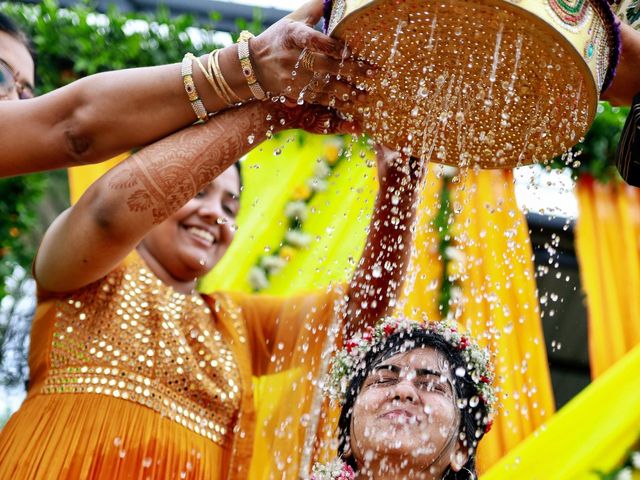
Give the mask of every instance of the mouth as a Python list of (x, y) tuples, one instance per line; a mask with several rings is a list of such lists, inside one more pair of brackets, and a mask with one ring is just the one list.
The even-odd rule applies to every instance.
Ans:
[(217, 239), (213, 232), (207, 229), (195, 226), (183, 226), (183, 227), (189, 235), (192, 240), (197, 244), (205, 248), (210, 248), (217, 244)]
[(395, 409), (387, 412), (381, 415), (381, 418), (396, 423), (403, 425), (417, 425), (421, 423), (420, 418), (416, 415), (404, 409)]

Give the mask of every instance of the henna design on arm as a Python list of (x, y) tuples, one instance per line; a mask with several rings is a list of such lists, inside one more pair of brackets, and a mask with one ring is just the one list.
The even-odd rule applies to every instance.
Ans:
[(264, 137), (268, 128), (264, 110), (256, 105), (250, 105), (244, 108), (226, 112), (213, 118), (205, 125), (187, 128), (141, 150), (114, 169), (108, 183), (109, 189), (121, 191), (117, 195), (125, 195), (125, 201), (129, 212), (149, 215), (149, 224), (154, 225), (160, 223), (192, 198), (203, 188), (222, 172), (253, 147), (246, 138), (252, 133), (260, 142)]

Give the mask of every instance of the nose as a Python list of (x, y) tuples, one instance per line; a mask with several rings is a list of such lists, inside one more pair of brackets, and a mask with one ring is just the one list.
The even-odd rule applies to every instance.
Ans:
[(210, 224), (219, 224), (224, 223), (224, 220), (226, 220), (226, 216), (222, 208), (221, 202), (209, 200), (202, 200), (198, 209), (198, 214)]
[(394, 389), (392, 393), (394, 400), (412, 403), (417, 400), (417, 395), (413, 381), (407, 379), (399, 380)]

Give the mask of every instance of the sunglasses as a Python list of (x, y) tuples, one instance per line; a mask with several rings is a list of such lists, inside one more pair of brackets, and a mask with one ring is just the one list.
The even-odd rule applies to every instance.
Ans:
[(17, 74), (4, 60), (0, 59), (0, 99), (9, 97), (16, 91), (19, 99), (29, 99), (35, 97), (31, 87), (18, 79)]

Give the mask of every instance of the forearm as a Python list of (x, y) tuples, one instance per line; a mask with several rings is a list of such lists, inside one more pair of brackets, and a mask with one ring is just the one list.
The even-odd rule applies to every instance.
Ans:
[(416, 201), (419, 177), (407, 164), (400, 168), (391, 170), (380, 183), (380, 189), (377, 196), (363, 254), (350, 283), (347, 313), (347, 328), (351, 334), (373, 323), (391, 311), (398, 297), (408, 266), (411, 248), (413, 222), (415, 217)]
[(192, 198), (218, 175), (265, 138), (271, 122), (266, 119), (266, 103), (253, 103), (240, 108), (223, 112), (206, 124), (185, 129), (144, 148), (114, 168), (94, 183), (75, 205), (52, 225), (44, 238), (36, 264), (36, 273), (41, 284), (47, 288), (66, 291), (75, 289), (101, 278), (115, 267), (142, 239), (152, 228), (163, 221)]
[(103, 219), (103, 211), (119, 225), (126, 225), (125, 232), (130, 232), (132, 237), (141, 237), (151, 228), (164, 220), (192, 198), (223, 171), (265, 139), (272, 122), (267, 120), (266, 105), (259, 103), (253, 103), (240, 108), (221, 113), (206, 124), (185, 129), (142, 149), (104, 176), (95, 187), (99, 189), (98, 201), (92, 209)]
[[(163, 66), (107, 72), (87, 77), (41, 97), (25, 102), (4, 102), (0, 107), (3, 128), (0, 134), (0, 144), (8, 146), (3, 155), (2, 176), (6, 176), (102, 161), (125, 151), (151, 143), (195, 122), (196, 118), (185, 92), (180, 63)], [(235, 45), (220, 52), (220, 67), (229, 85), (243, 101), (251, 97), (240, 68)], [(197, 90), (208, 112), (218, 112), (228, 107), (225, 101), (218, 96), (194, 62), (193, 77)]]

